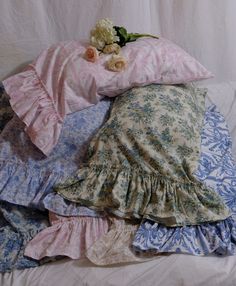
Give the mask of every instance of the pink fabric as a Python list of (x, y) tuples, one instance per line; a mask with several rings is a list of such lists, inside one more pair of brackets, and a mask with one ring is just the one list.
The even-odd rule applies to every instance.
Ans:
[(67, 256), (73, 259), (77, 259), (85, 257), (85, 251), (97, 240), (103, 235), (108, 232), (109, 226), (108, 219), (104, 218), (86, 217), (63, 217), (50, 212), (49, 215), (50, 221), (52, 225), (39, 233), (27, 244), (25, 251), (25, 255), (34, 259), (38, 260), (44, 257)]
[(103, 96), (116, 96), (128, 89), (137, 86), (144, 86), (152, 83), (167, 84), (172, 84), (185, 83), (212, 77), (212, 74), (208, 71), (197, 61), (189, 55), (182, 49), (166, 39), (141, 38), (135, 42), (130, 43), (122, 48), (122, 55), (128, 60), (128, 66), (125, 71), (116, 73), (106, 69), (106, 63), (110, 56), (102, 54), (96, 63), (89, 62), (84, 59), (84, 55), (87, 45), (77, 41), (67, 42), (63, 42), (53, 46), (46, 50), (24, 71), (3, 81), (4, 86), (11, 99), (10, 101), (13, 109), (26, 125), (25, 129), (32, 141), (45, 155), (49, 154), (57, 143), (60, 133), (65, 115), (88, 107), (97, 103)]

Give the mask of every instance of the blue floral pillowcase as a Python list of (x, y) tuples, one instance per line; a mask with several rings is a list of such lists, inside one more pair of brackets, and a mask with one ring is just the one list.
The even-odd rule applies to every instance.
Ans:
[[(63, 215), (73, 215), (81, 212), (75, 204), (71, 209), (71, 203), (68, 204), (57, 196), (47, 196), (53, 192), (53, 186), (63, 179), (69, 176), (75, 172), (81, 164), (86, 154), (88, 144), (94, 135), (102, 125), (108, 116), (112, 100), (108, 100), (104, 99), (97, 104), (91, 107), (78, 112), (74, 112), (66, 117), (58, 143), (51, 154), (47, 157), (39, 150), (35, 147), (24, 130), (24, 125), (18, 117), (14, 116), (5, 127), (0, 137), (0, 200), (5, 201), (19, 205), (41, 209), (49, 208), (50, 210)], [(73, 213), (70, 212), (73, 208)]]
[(10, 271), (14, 269), (23, 269), (31, 267), (35, 267), (45, 262), (45, 260), (37, 261), (24, 256), (24, 249), (26, 244), (40, 231), (49, 225), (47, 212), (42, 212), (37, 209), (48, 209), (61, 215), (96, 216), (101, 215), (89, 209), (81, 207), (74, 203), (67, 202), (52, 192), (53, 185), (59, 181), (62, 177), (66, 177), (77, 169), (82, 159), (89, 141), (94, 134), (107, 118), (112, 100), (104, 100), (94, 106), (80, 112), (76, 112), (68, 116), (65, 121), (60, 139), (55, 149), (49, 157), (45, 157), (32, 143), (24, 131), (24, 125), (11, 109), (9, 99), (2, 86), (0, 86), (0, 187), (0, 272)]

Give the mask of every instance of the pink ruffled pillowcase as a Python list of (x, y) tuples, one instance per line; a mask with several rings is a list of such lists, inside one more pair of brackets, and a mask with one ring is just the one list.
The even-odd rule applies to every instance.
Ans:
[(62, 42), (47, 49), (31, 64), (24, 71), (9, 78), (3, 82), (6, 91), (10, 97), (10, 102), (14, 111), (25, 124), (25, 129), (32, 141), (45, 155), (49, 155), (53, 148), (57, 143), (61, 130), (65, 115), (73, 112), (81, 110), (95, 104), (105, 96), (114, 97), (133, 87), (148, 85), (152, 83), (161, 84), (177, 84), (211, 78), (213, 75), (196, 60), (178, 46), (171, 42), (163, 38), (158, 39), (148, 38), (141, 38), (135, 42), (129, 43), (121, 49), (122, 55), (128, 62), (127, 68), (121, 72), (113, 72), (106, 69), (106, 63), (110, 56), (102, 54), (96, 63), (87, 62), (84, 56), (87, 45), (75, 41), (69, 42)]

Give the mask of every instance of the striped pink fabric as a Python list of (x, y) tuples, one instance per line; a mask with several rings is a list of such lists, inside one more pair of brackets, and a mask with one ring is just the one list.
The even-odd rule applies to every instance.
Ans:
[(92, 63), (85, 60), (84, 55), (87, 45), (77, 41), (63, 42), (53, 46), (46, 50), (31, 64), (24, 71), (9, 78), (2, 82), (10, 98), (12, 108), (25, 124), (25, 129), (32, 141), (45, 155), (49, 154), (57, 143), (61, 130), (64, 118), (66, 114), (84, 109), (96, 103), (105, 96), (116, 96), (128, 89), (137, 86), (144, 86), (152, 83), (163, 84), (177, 84), (204, 79), (212, 77), (212, 74), (208, 71), (196, 60), (179, 47), (166, 39), (141, 38), (135, 42), (130, 43), (122, 48), (122, 55), (128, 60), (128, 65), (127, 69), (121, 72), (113, 72), (106, 69), (106, 63), (110, 56), (102, 54), (96, 63)]

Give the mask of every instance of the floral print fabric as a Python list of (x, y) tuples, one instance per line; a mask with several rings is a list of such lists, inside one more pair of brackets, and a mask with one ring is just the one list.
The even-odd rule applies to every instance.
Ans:
[(218, 195), (195, 178), (193, 173), (197, 166), (200, 153), (200, 136), (205, 108), (205, 97), (206, 91), (188, 86), (172, 86), (150, 85), (150, 86), (129, 90), (121, 96), (116, 98), (109, 119), (92, 140), (89, 150), (89, 163), (83, 168), (79, 170), (77, 175), (57, 187), (56, 191), (69, 200), (74, 201), (98, 210), (104, 210), (124, 218), (148, 218), (159, 223), (169, 226), (192, 225), (224, 219), (230, 215), (229, 211)]
[[(92, 262), (98, 265), (107, 265), (116, 263), (133, 262), (143, 262), (149, 259), (154, 259), (159, 257), (160, 253), (165, 252), (180, 252), (198, 255), (206, 255), (213, 252), (222, 255), (230, 255), (235, 254), (236, 245), (235, 226), (235, 221), (232, 219), (235, 215), (234, 199), (235, 200), (234, 184), (236, 176), (235, 169), (231, 155), (231, 143), (227, 127), (223, 116), (219, 114), (214, 106), (208, 108), (205, 114), (205, 121), (201, 136), (201, 156), (195, 176), (206, 183), (206, 185), (211, 186), (220, 194), (232, 211), (233, 216), (223, 221), (212, 223), (207, 223), (196, 226), (191, 226), (168, 228), (164, 226), (148, 220), (144, 221), (141, 225), (128, 223), (123, 220), (112, 219), (113, 223), (108, 233), (103, 235), (87, 250), (86, 255)], [(39, 233), (38, 238), (42, 237), (43, 231), (47, 233), (48, 237), (46, 237), (47, 243), (50, 235), (53, 239), (53, 246), (58, 245), (54, 239), (56, 237), (60, 238), (64, 236), (71, 237), (73, 231), (77, 238), (73, 239), (73, 243), (67, 240), (65, 244), (66, 248), (61, 245), (60, 250), (56, 247), (50, 249), (44, 245), (44, 247), (38, 248), (36, 243), (29, 242), (30, 255), (38, 255), (37, 258), (46, 253), (51, 255), (64, 254), (70, 255), (75, 258), (82, 254), (80, 247), (81, 237), (77, 234), (82, 232), (79, 225), (83, 224), (86, 219), (82, 218), (61, 218), (53, 214), (52, 226)], [(39, 265), (37, 261), (18, 255), (19, 263), (7, 267), (18, 267), (22, 268), (33, 267)], [(18, 243), (18, 247), (21, 247), (21, 241), (18, 236), (14, 239), (15, 232), (7, 232), (6, 241), (13, 243)], [(16, 260), (14, 249), (16, 249), (16, 244), (14, 248), (8, 248), (7, 257), (3, 258), (11, 262)], [(4, 232), (8, 231), (9, 227), (6, 227), (6, 221), (4, 227)], [(38, 214), (34, 210), (34, 215), (38, 218)], [(90, 226), (88, 222), (88, 226), (84, 225), (86, 228)], [(158, 255), (154, 256), (156, 250)], [(8, 212), (12, 213), (11, 208)], [(43, 263), (41, 259), (40, 264)], [(24, 247), (22, 248), (21, 255)]]
[(86, 208), (80, 208), (57, 197), (46, 197), (53, 191), (52, 187), (61, 180), (72, 174), (76, 171), (84, 159), (87, 149), (88, 144), (93, 136), (101, 126), (108, 116), (111, 103), (111, 100), (103, 100), (96, 105), (80, 112), (73, 113), (66, 118), (59, 141), (50, 156), (46, 157), (33, 145), (28, 136), (24, 131), (24, 125), (17, 116), (14, 116), (1, 133), (0, 136), (0, 200), (29, 207), (44, 209), (48, 207), (52, 211), (57, 212), (62, 215), (80, 215), (97, 216), (97, 213)]
[[(40, 260), (33, 259), (24, 255), (24, 251), (27, 244), (30, 241), (40, 232), (49, 226), (48, 213), (29, 208), (31, 204), (38, 208), (43, 208), (48, 204), (52, 209), (56, 209), (59, 213), (70, 215), (74, 214), (77, 215), (100, 216), (100, 214), (85, 207), (81, 207), (56, 196), (48, 196), (44, 206), (42, 199), (52, 187), (54, 180), (53, 175), (48, 176), (50, 171), (54, 166), (55, 174), (59, 171), (60, 175), (67, 174), (77, 167), (76, 157), (81, 160), (86, 149), (87, 142), (96, 130), (104, 121), (109, 111), (111, 101), (107, 100), (101, 102), (97, 105), (79, 113), (75, 113), (67, 117), (64, 129), (55, 153), (48, 158), (43, 157), (29, 140), (27, 135), (23, 132), (24, 126), (16, 116), (11, 108), (8, 95), (5, 92), (3, 86), (0, 85), (0, 132), (3, 131), (0, 140), (0, 185), (3, 190), (8, 190), (0, 199), (9, 199), (13, 204), (1, 201), (0, 204), (0, 272), (7, 272), (16, 269), (22, 269), (36, 267), (46, 262), (54, 260), (51, 258), (44, 258)], [(35, 196), (35, 192), (37, 195), (33, 204), (32, 201)], [(26, 207), (14, 204), (23, 204), (28, 207)], [(47, 188), (41, 188), (44, 184)], [(45, 172), (41, 172), (44, 168)], [(14, 195), (14, 190), (17, 191)], [(9, 122), (8, 126), (5, 125)]]
[[(40, 211), (11, 204), (4, 202), (0, 202), (0, 272), (7, 272), (15, 269), (22, 269), (39, 266), (45, 261), (38, 261), (24, 256), (24, 249), (26, 244), (39, 232), (49, 225), (47, 213), (40, 212)], [(10, 105), (8, 95), (4, 91), (3, 87), (0, 83), (0, 133), (15, 114), (14, 113)]]
[(0, 272), (10, 271), (14, 269), (22, 269), (39, 266), (44, 261), (37, 261), (24, 256), (24, 249), (27, 243), (39, 232), (45, 228), (49, 225), (47, 213), (40, 212), (40, 211), (11, 204), (4, 202), (0, 202)]
[[(196, 226), (189, 226), (169, 228), (163, 225), (154, 222), (150, 220), (145, 220), (138, 228), (138, 224), (130, 225), (121, 220), (115, 220), (113, 225), (107, 234), (103, 235), (87, 252), (87, 257), (96, 264), (103, 265), (126, 262), (143, 261), (154, 258), (152, 254), (163, 252), (177, 252), (188, 253), (196, 255), (206, 255), (210, 253), (215, 253), (221, 255), (232, 255), (236, 253), (236, 229), (235, 224), (236, 210), (234, 202), (235, 200), (235, 185), (236, 171), (234, 162), (231, 153), (231, 142), (227, 127), (223, 116), (219, 114), (214, 106), (205, 111), (205, 121), (201, 136), (201, 156), (197, 170), (194, 174), (200, 181), (204, 181), (208, 187), (212, 187), (223, 199), (232, 212), (232, 216), (222, 221), (214, 223), (206, 223)], [(0, 272), (9, 271), (16, 268), (21, 269), (38, 266), (46, 261), (43, 260), (39, 261), (23, 256), (23, 252), (27, 242), (48, 225), (47, 214), (20, 206), (15, 206), (5, 202), (1, 202), (0, 207), (0, 237), (1, 241), (0, 256)], [(57, 209), (64, 214), (69, 215), (73, 212), (76, 215), (84, 215), (88, 214), (98, 216), (99, 214), (86, 208), (81, 207), (77, 204), (64, 200), (57, 194), (49, 193), (47, 204), (53, 209)], [(2, 149), (4, 156), (9, 156), (9, 150), (6, 140)], [(5, 105), (0, 105), (0, 110), (4, 110), (4, 106), (11, 108), (5, 95), (0, 100), (4, 98)], [(68, 121), (71, 125), (66, 125), (67, 129), (74, 124), (74, 119), (72, 114)], [(10, 125), (17, 127), (18, 121), (14, 119), (6, 129), (8, 131)], [(70, 217), (68, 227), (72, 222)], [(4, 125), (8, 120), (3, 119)], [(75, 254), (71, 248), (71, 255)], [(39, 150), (35, 149), (35, 155)], [(25, 154), (28, 151), (26, 146)], [(17, 185), (16, 179), (14, 179), (15, 184)], [(134, 248), (132, 249), (132, 239)]]
[(205, 113), (205, 121), (201, 136), (201, 156), (198, 167), (194, 175), (200, 180), (205, 182), (206, 185), (213, 188), (222, 198), (225, 203), (232, 212), (232, 216), (225, 220), (213, 223), (207, 223), (196, 226), (187, 226), (172, 228), (167, 227), (149, 220), (144, 220), (134, 237), (133, 245), (136, 250), (145, 251), (170, 252), (178, 252), (199, 255), (207, 255), (212, 253), (220, 255), (236, 255), (236, 208), (235, 206), (236, 192), (235, 184), (236, 180), (236, 166), (232, 154), (232, 144), (227, 125), (223, 116), (217, 110), (215, 106), (211, 106)]

